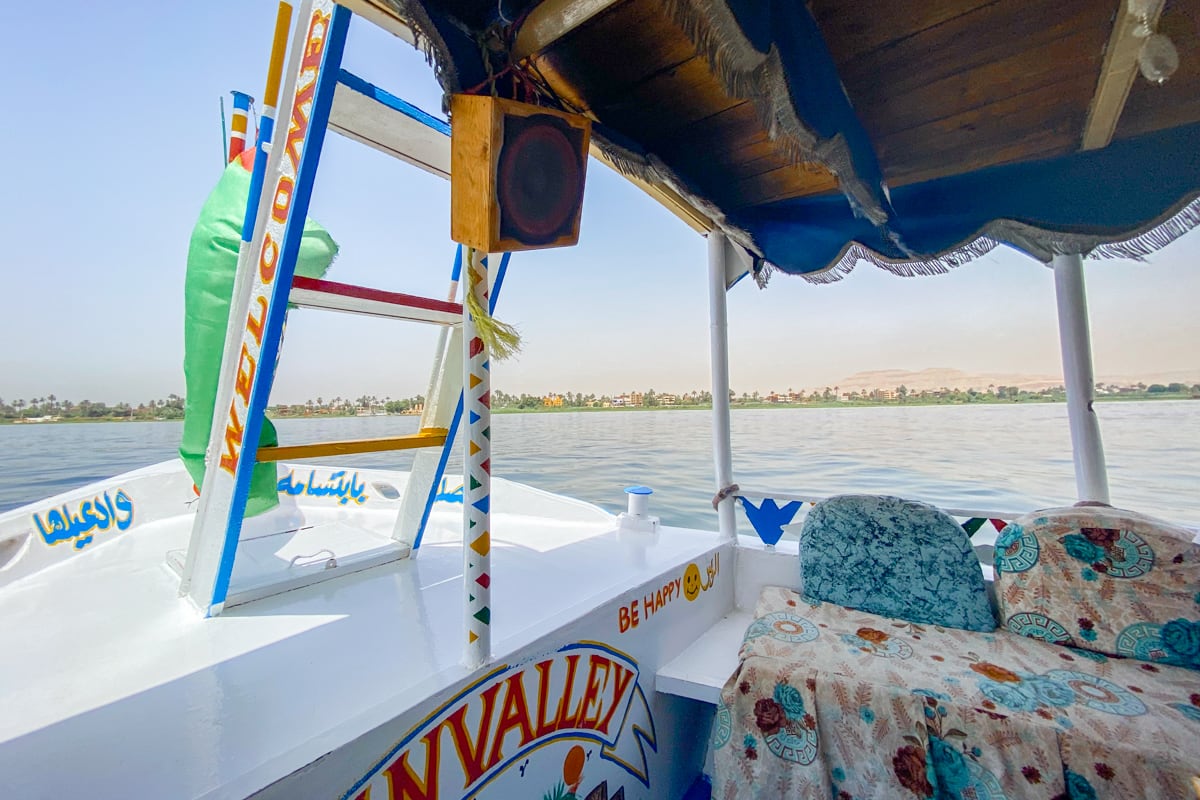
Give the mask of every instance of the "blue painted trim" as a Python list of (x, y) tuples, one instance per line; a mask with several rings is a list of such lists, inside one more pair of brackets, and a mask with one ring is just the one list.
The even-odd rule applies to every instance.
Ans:
[(434, 504), (438, 494), (438, 486), (446, 468), (461, 421), (464, 403), (461, 392), (456, 406), (439, 459), (431, 489), (427, 499), (412, 547), (414, 552), (419, 548)]
[(233, 109), (248, 112), (252, 98), (249, 94), (236, 90), (232, 90), (231, 93), (233, 97)]
[(463, 247), (460, 243), (456, 249), (455, 256), (452, 268), (451, 280), (455, 282), (459, 281), (461, 277), (461, 273), (463, 256)]
[(267, 145), (272, 141), (274, 128), (274, 119), (269, 116), (263, 116), (260, 122), (256, 150), (242, 232), (242, 241), (248, 244), (252, 242), (256, 219), (262, 192), (268, 158)]
[[(414, 551), (418, 549), (426, 529), (429, 517), (438, 494), (438, 487), (443, 477), (461, 421), (464, 404), (463, 392), (461, 392), (451, 421), (435, 473), (430, 492), (427, 499), (412, 547)], [(489, 313), (494, 313), (512, 253), (502, 253), (501, 260), (489, 299)], [(461, 270), (462, 253), (463, 249), (459, 244), (454, 267), (456, 280)]]
[(326, 130), (336, 82), (336, 74), (342, 58), (351, 12), (335, 4), (310, 111), (309, 131), (297, 170), (292, 209), (285, 230), (255, 378), (250, 397), (223, 548), (210, 606), (223, 603), (226, 599), (256, 458), (257, 446), (273, 380), (291, 286)]
[(501, 261), (497, 269), (496, 279), (493, 283), (493, 291), (489, 299), (489, 314), (494, 314), (496, 306), (498, 294), (505, 278), (511, 255), (508, 251), (502, 254)]
[(373, 99), (385, 106), (399, 112), (424, 125), (447, 136), (451, 135), (449, 123), (434, 116), (406, 101), (393, 95), (346, 70), (342, 69), (339, 76), (339, 82), (348, 88)]

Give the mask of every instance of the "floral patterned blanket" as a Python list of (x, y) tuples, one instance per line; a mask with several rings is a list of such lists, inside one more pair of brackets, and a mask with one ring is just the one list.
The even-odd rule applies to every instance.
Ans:
[(1002, 630), (982, 633), (914, 624), (825, 603), (812, 606), (792, 590), (770, 587), (763, 591), (740, 653), (741, 666), (724, 686), (713, 729), (714, 798), (979, 798), (1195, 798), (1194, 779), (1200, 775), (1200, 672), (1054, 645)]

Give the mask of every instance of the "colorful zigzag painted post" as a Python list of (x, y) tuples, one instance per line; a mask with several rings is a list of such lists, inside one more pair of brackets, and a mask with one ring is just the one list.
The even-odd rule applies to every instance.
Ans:
[[(476, 326), (476, 322), (464, 301), (464, 378), (463, 382), (464, 408), (468, 418), (464, 447), (464, 586), (466, 605), (466, 645), (463, 662), (470, 668), (481, 666), (490, 658), (490, 585), (491, 581), (490, 550), (490, 370), (488, 349)], [(467, 279), (465, 291), (473, 293), (481, 308), (488, 308), (487, 255), (470, 248), (466, 262)]]

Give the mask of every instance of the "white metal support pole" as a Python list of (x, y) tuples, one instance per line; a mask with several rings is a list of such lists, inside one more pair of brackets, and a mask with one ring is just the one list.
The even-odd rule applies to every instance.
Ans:
[(1108, 503), (1110, 499), (1105, 461), (1098, 420), (1093, 409), (1094, 379), (1086, 298), (1081, 255), (1055, 255), (1052, 264), (1054, 272), (1061, 348), (1076, 480), (1079, 499)]
[[(710, 359), (712, 403), (712, 430), (717, 493), (732, 485), (733, 481), (730, 421), (728, 338), (726, 272), (726, 237), (721, 231), (713, 230), (708, 235), (708, 258), (710, 309)], [(724, 539), (736, 539), (735, 497), (729, 496), (721, 500), (717, 506), (720, 533)]]

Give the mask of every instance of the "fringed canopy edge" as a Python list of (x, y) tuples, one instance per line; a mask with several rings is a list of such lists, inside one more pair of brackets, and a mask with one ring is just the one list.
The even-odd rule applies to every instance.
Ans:
[[(851, 150), (842, 132), (822, 140), (798, 115), (778, 46), (773, 43), (767, 52), (758, 50), (746, 35), (726, 0), (663, 0), (663, 6), (708, 63), (712, 72), (730, 96), (749, 101), (753, 106), (770, 139), (782, 145), (787, 156), (795, 163), (807, 162), (821, 164), (838, 179), (840, 188), (857, 214), (882, 227), (888, 220), (890, 214), (881, 201), (883, 186), (873, 187), (859, 177)], [(839, 82), (836, 87), (828, 87), (848, 109), (850, 102)]]
[(752, 235), (745, 229), (731, 222), (719, 207), (692, 189), (687, 182), (656, 156), (619, 143), (615, 136), (599, 125), (593, 125), (592, 139), (608, 161), (622, 175), (646, 182), (663, 184), (671, 189), (712, 222), (713, 226), (761, 260), (762, 254)]
[[(919, 259), (892, 259), (857, 241), (848, 243), (839, 256), (826, 269), (798, 275), (812, 284), (830, 284), (845, 278), (861, 259), (901, 278), (946, 274), (952, 269), (981, 257), (1003, 244), (1019, 250), (1042, 262), (1048, 262), (1057, 254), (1079, 254), (1090, 259), (1123, 259), (1140, 261), (1200, 226), (1200, 192), (1189, 199), (1185, 199), (1157, 219), (1130, 234), (1115, 238), (1100, 235), (1043, 229), (1020, 221), (1001, 219), (988, 224), (968, 240), (942, 253)], [(764, 262), (755, 275), (761, 287), (777, 269), (768, 262)]]
[[(457, 69), (449, 48), (443, 36), (420, 0), (378, 0), (383, 4), (391, 8), (395, 15), (406, 23), (413, 34), (415, 48), (425, 55), (426, 60), (434, 69), (435, 78), (442, 88), (446, 98), (462, 90)], [(448, 110), (448, 101), (443, 99), (443, 111)]]

